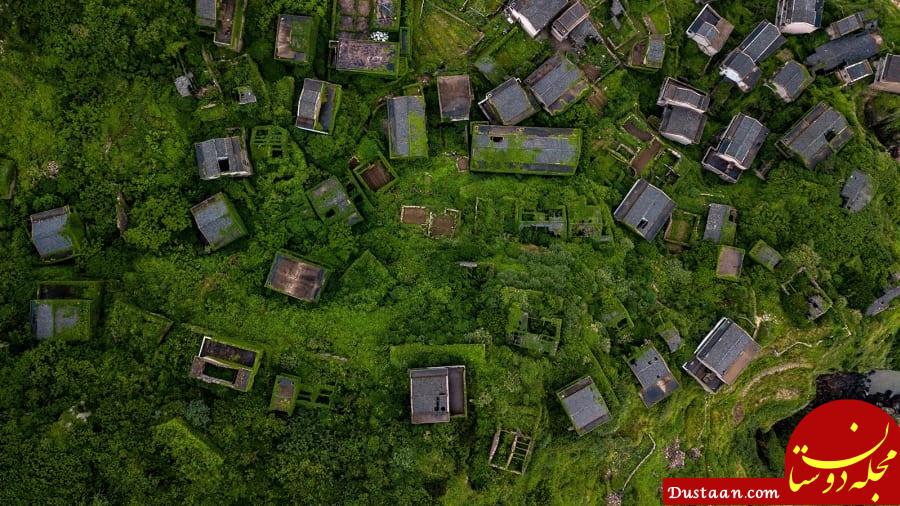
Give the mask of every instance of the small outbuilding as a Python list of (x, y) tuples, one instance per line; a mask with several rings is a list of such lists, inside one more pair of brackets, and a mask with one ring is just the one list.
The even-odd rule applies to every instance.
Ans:
[(750, 250), (748, 254), (752, 259), (770, 271), (774, 271), (782, 260), (782, 255), (776, 250), (763, 241), (759, 239)]
[(252, 175), (253, 171), (244, 143), (242, 136), (231, 136), (222, 138), (216, 138), (197, 143), (194, 146), (200, 176), (201, 180), (214, 180), (223, 177), (246, 177)]
[(409, 369), (411, 420), (413, 424), (426, 424), (448, 422), (455, 417), (467, 417), (466, 384), (466, 369), (463, 364), (453, 366)]
[(84, 228), (77, 216), (68, 206), (57, 208), (34, 214), (30, 216), (31, 239), (43, 262), (55, 262), (69, 259), (76, 254), (84, 236)]
[(299, 300), (307, 302), (313, 302), (317, 301), (325, 284), (327, 271), (322, 267), (311, 262), (305, 261), (290, 253), (283, 251), (276, 254), (265, 284), (266, 287)]
[(716, 278), (735, 281), (739, 278), (742, 270), (743, 260), (745, 253), (743, 249), (727, 245), (720, 245), (718, 255), (716, 274)]
[(583, 436), (611, 419), (609, 410), (598, 389), (590, 376), (585, 376), (571, 383), (556, 393), (577, 434)]
[(499, 125), (512, 126), (534, 115), (538, 110), (532, 97), (522, 85), (518, 78), (510, 78), (486, 94), (485, 98), (478, 103), (479, 107), (491, 123)]
[(850, 33), (870, 27), (873, 23), (873, 12), (869, 10), (865, 10), (854, 13), (830, 24), (825, 31), (832, 40), (839, 38)]
[(316, 215), (325, 223), (343, 222), (351, 226), (364, 220), (362, 216), (337, 178), (332, 176), (309, 191), (307, 195)]
[(474, 97), (469, 76), (468, 74), (459, 75), (437, 76), (437, 87), (440, 115), (443, 122), (469, 121), (471, 105)]
[(731, 385), (759, 353), (761, 348), (745, 330), (728, 318), (723, 317), (703, 339), (697, 349), (692, 359), (683, 366), (684, 370), (698, 381), (702, 387), (710, 393), (716, 393), (725, 385)]
[(652, 241), (670, 218), (675, 208), (675, 202), (671, 199), (661, 190), (642, 179), (638, 179), (620, 204), (613, 213), (615, 219), (648, 241)]
[(666, 398), (679, 388), (679, 384), (663, 358), (655, 348), (651, 346), (642, 351), (629, 362), (629, 367), (636, 377), (641, 386), (639, 394), (646, 407), (650, 407)]
[(837, 78), (842, 82), (844, 86), (848, 86), (868, 77), (874, 75), (874, 70), (868, 60), (860, 60), (862, 61), (847, 65), (836, 72)]
[(290, 416), (295, 409), (300, 385), (300, 379), (295, 376), (284, 374), (280, 374), (276, 376), (270, 403), (270, 410), (285, 413)]
[(868, 175), (858, 170), (854, 170), (845, 183), (841, 191), (841, 196), (843, 199), (843, 207), (852, 213), (856, 213), (860, 211), (872, 200), (873, 196), (871, 181)]
[(227, 196), (222, 193), (217, 193), (191, 208), (191, 213), (205, 243), (209, 251), (215, 251), (247, 235), (247, 230), (240, 216)]

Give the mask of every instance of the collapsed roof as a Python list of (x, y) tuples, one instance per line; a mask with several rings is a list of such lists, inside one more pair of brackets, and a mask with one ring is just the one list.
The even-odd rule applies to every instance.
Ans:
[(783, 136), (779, 143), (790, 152), (798, 156), (808, 168), (813, 168), (832, 154), (836, 152), (852, 138), (853, 133), (843, 115), (824, 103), (820, 103), (815, 106)]

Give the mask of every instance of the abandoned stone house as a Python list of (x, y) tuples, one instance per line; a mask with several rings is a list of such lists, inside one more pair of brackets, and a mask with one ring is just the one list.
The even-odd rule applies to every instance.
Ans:
[(825, 104), (820, 102), (809, 111), (779, 140), (778, 145), (788, 153), (794, 155), (800, 159), (806, 167), (811, 169), (840, 149), (852, 138), (853, 133), (848, 123), (842, 114)]
[(874, 69), (867, 59), (847, 65), (836, 72), (837, 79), (842, 82), (845, 87), (868, 77), (874, 75)]
[(265, 284), (266, 287), (299, 300), (307, 302), (313, 302), (317, 301), (325, 284), (327, 272), (324, 268), (315, 264), (301, 259), (290, 253), (282, 251), (276, 254)]
[(177, 91), (181, 97), (188, 97), (193, 96), (194, 91), (195, 87), (193, 81), (193, 73), (189, 72), (176, 78), (174, 82)]
[(709, 109), (710, 100), (708, 95), (678, 80), (668, 77), (664, 81), (657, 100), (657, 105), (664, 107), (660, 124), (659, 131), (663, 137), (686, 145), (698, 142), (702, 135), (706, 120), (705, 112)]
[(877, 31), (865, 31), (847, 35), (827, 42), (817, 47), (814, 52), (806, 58), (805, 63), (813, 72), (828, 72), (872, 58), (878, 54), (883, 44), (883, 39)]
[(281, 14), (277, 23), (274, 56), (276, 60), (300, 64), (309, 64), (315, 56), (315, 47), (317, 24), (314, 18), (309, 16), (287, 15)]
[(866, 310), (866, 316), (874, 316), (883, 312), (890, 308), (892, 302), (896, 299), (900, 298), (900, 286), (896, 286), (886, 291), (882, 296), (875, 300), (873, 302)]
[(854, 13), (838, 20), (832, 23), (825, 29), (830, 39), (834, 40), (850, 33), (867, 28), (874, 28), (875, 23), (872, 16), (873, 12), (869, 10), (865, 10)]
[(640, 383), (641, 388), (639, 394), (646, 407), (650, 407), (670, 396), (673, 392), (679, 388), (679, 384), (663, 358), (655, 348), (651, 346), (642, 351), (639, 355), (629, 361), (629, 367)]
[(238, 105), (248, 105), (257, 103), (257, 98), (250, 86), (238, 86), (235, 90)]
[(811, 33), (821, 27), (824, 3), (824, 0), (779, 0), (776, 9), (776, 24), (783, 34), (806, 34)]
[(758, 65), (761, 61), (769, 57), (787, 41), (776, 26), (767, 21), (761, 21), (739, 45), (727, 55), (720, 66), (720, 74), (733, 83), (743, 92), (747, 92), (753, 89), (761, 76), (761, 71)]
[(246, 344), (235, 341), (217, 337), (203, 336), (201, 346), (191, 365), (189, 376), (204, 382), (228, 387), (241, 392), (248, 392), (252, 387), (255, 376), (260, 366), (262, 355), (262, 350), (256, 349)]
[(613, 213), (615, 219), (648, 241), (652, 241), (669, 219), (675, 207), (675, 202), (668, 197), (664, 192), (643, 179), (638, 179), (633, 185), (626, 196)]
[(466, 74), (459, 75), (437, 76), (437, 87), (440, 117), (443, 122), (469, 121), (471, 105), (473, 99), (473, 92), (469, 76)]
[(390, 159), (420, 158), (428, 156), (428, 141), (426, 129), (425, 104), (424, 96), (419, 93), (414, 95), (408, 95), (389, 98), (387, 102), (389, 153)]
[(579, 436), (583, 436), (611, 419), (609, 410), (591, 376), (585, 376), (571, 383), (556, 393), (557, 396), (570, 420), (575, 431)]
[(877, 62), (874, 83), (870, 86), (874, 90), (900, 94), (900, 55), (891, 54), (887, 54)]
[(872, 200), (873, 196), (871, 181), (868, 175), (858, 170), (854, 170), (845, 183), (841, 191), (841, 196), (843, 200), (843, 207), (852, 213), (856, 213), (860, 211)]
[(731, 385), (757, 355), (761, 348), (746, 331), (729, 318), (723, 317), (704, 338), (696, 350), (692, 359), (683, 365), (683, 369), (698, 381), (702, 387), (710, 393), (716, 393), (725, 385)]
[(704, 231), (703, 240), (710, 241), (716, 244), (732, 244), (735, 238), (737, 225), (736, 223), (737, 211), (734, 207), (725, 204), (711, 203), (708, 207), (707, 219)]
[(308, 199), (316, 214), (323, 223), (343, 222), (349, 226), (362, 222), (363, 218), (343, 186), (333, 175), (307, 192)]
[(484, 99), (477, 104), (491, 123), (499, 125), (512, 126), (534, 115), (537, 111), (537, 106), (532, 96), (522, 85), (518, 78), (510, 78), (486, 94)]
[(581, 129), (500, 126), (481, 124), (473, 124), (471, 128), (471, 147), (470, 168), (471, 172), (483, 172), (567, 176), (573, 175), (577, 168), (581, 150)]
[(710, 4), (705, 4), (694, 20), (689, 26), (686, 31), (687, 36), (696, 42), (701, 51), (708, 56), (713, 56), (721, 51), (734, 28), (730, 22), (721, 16), (714, 10)]
[(339, 85), (305, 77), (298, 101), (295, 125), (299, 129), (322, 134), (330, 134), (333, 130), (342, 89)]
[(79, 248), (84, 231), (83, 226), (75, 213), (67, 206), (32, 214), (29, 219), (31, 232), (31, 239), (40, 257), (43, 262), (54, 262), (66, 260), (74, 256)]
[(558, 53), (539, 66), (535, 71), (526, 78), (524, 82), (536, 99), (549, 114), (554, 115), (561, 113), (587, 93), (590, 86), (583, 72), (563, 54)]
[(222, 193), (217, 193), (191, 208), (191, 212), (205, 244), (210, 251), (215, 251), (239, 239), (247, 234), (245, 225), (228, 197)]
[(812, 74), (801, 64), (793, 60), (789, 60), (781, 67), (771, 80), (766, 83), (768, 87), (774, 91), (784, 102), (789, 103), (797, 99), (803, 91), (813, 82), (814, 78)]
[(733, 117), (728, 126), (720, 138), (718, 146), (714, 148), (710, 147), (703, 158), (702, 165), (705, 169), (717, 175), (724, 181), (731, 183), (737, 183), (744, 171), (749, 169), (770, 131), (757, 120), (743, 113), (740, 113)]
[(529, 36), (533, 38), (549, 26), (554, 19), (568, 5), (568, 0), (513, 0), (507, 7), (507, 12), (511, 20), (516, 20)]
[(244, 146), (244, 142), (241, 136), (232, 136), (212, 139), (197, 143), (194, 146), (200, 176), (201, 180), (213, 180), (223, 177), (244, 177), (252, 175), (253, 169)]
[(455, 417), (465, 417), (467, 413), (466, 386), (466, 369), (464, 365), (409, 369), (411, 424), (426, 424), (448, 422)]
[(300, 379), (295, 376), (284, 374), (280, 374), (276, 376), (270, 403), (270, 410), (285, 413), (289, 416), (294, 412), (296, 405), (300, 383)]

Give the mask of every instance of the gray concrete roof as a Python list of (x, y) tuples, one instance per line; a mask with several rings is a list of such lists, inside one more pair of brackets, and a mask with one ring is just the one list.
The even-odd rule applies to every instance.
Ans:
[(636, 233), (647, 240), (652, 241), (669, 219), (675, 207), (675, 203), (663, 192), (643, 179), (638, 179), (634, 184), (626, 196), (614, 212), (615, 219), (632, 229)]
[(576, 381), (557, 393), (558, 396), (576, 431), (580, 435), (586, 434), (603, 423), (609, 420), (610, 414), (606, 405), (591, 377), (587, 376)]
[(724, 133), (716, 150), (721, 155), (732, 160), (738, 165), (745, 170), (750, 167), (770, 131), (757, 120), (743, 113), (739, 114), (733, 117), (728, 127)]
[(873, 193), (870, 179), (868, 175), (858, 170), (854, 170), (844, 185), (841, 191), (841, 195), (844, 200), (844, 207), (852, 212), (859, 212), (870, 202), (873, 197)]
[(517, 78), (511, 78), (501, 84), (486, 95), (479, 105), (484, 113), (492, 123), (509, 126), (514, 125), (534, 115), (537, 111), (529, 93), (525, 89)]
[(715, 203), (711, 203), (708, 207), (708, 212), (703, 239), (719, 244), (722, 238), (723, 229), (726, 223), (731, 219), (732, 213), (736, 213), (736, 209), (732, 206)]
[(195, 153), (201, 180), (217, 179), (222, 176), (245, 175), (252, 173), (252, 168), (242, 146), (240, 137), (234, 136), (223, 138), (217, 138), (195, 143)]
[(701, 362), (727, 384), (731, 384), (749, 364), (752, 359), (758, 354), (761, 348), (744, 329), (728, 318), (722, 318), (706, 336), (696, 350), (695, 355)]
[(629, 367), (637, 378), (641, 386), (640, 396), (645, 405), (649, 407), (671, 395), (680, 386), (663, 358), (654, 347), (649, 347), (633, 360), (629, 362)]
[(770, 83), (776, 90), (783, 99), (789, 102), (795, 100), (812, 81), (812, 77), (805, 66), (795, 61), (791, 60), (781, 67), (772, 79)]
[(582, 71), (562, 54), (557, 54), (549, 59), (540, 66), (530, 75), (524, 81), (536, 98), (549, 113), (554, 114), (560, 112), (586, 91), (589, 85)]
[(806, 58), (805, 63), (816, 71), (827, 72), (849, 64), (855, 63), (872, 57), (878, 54), (883, 43), (882, 37), (878, 33), (870, 32), (860, 32), (844, 36), (827, 42), (817, 47), (814, 52)]
[(894, 299), (900, 298), (900, 285), (886, 291), (882, 296), (877, 299), (867, 308), (866, 313), (867, 316), (874, 316), (888, 309)]
[(411, 418), (413, 424), (448, 422), (452, 416), (462, 416), (466, 415), (465, 366), (456, 366), (409, 369)]
[[(426, 125), (424, 96), (416, 95), (389, 98), (387, 102), (387, 108), (389, 124), (389, 130), (390, 152), (392, 157), (420, 157), (427, 156), (427, 139), (425, 143), (420, 142), (421, 138), (427, 135), (425, 131)], [(421, 129), (420, 133), (415, 129)]]
[(566, 6), (568, 2), (567, 0), (515, 0), (509, 4), (509, 8), (516, 11), (523, 17), (538, 31), (540, 31), (547, 27), (550, 23)]
[(838, 150), (852, 138), (853, 133), (844, 117), (837, 111), (823, 103), (819, 103), (810, 110), (780, 141), (786, 148), (800, 157), (807, 167), (812, 168)]
[(70, 212), (68, 206), (65, 206), (34, 214), (30, 216), (32, 241), (42, 259), (61, 258), (71, 255), (74, 245), (71, 236), (65, 232), (69, 222)]
[(706, 117), (704, 114), (688, 108), (676, 106), (668, 106), (664, 108), (659, 129), (659, 132), (665, 137), (683, 144), (690, 144), (698, 142), (701, 138), (706, 121)]
[(246, 235), (246, 228), (227, 197), (222, 193), (217, 193), (191, 208), (191, 211), (198, 228), (206, 243), (213, 249), (218, 249)]
[(795, 23), (806, 23), (817, 28), (821, 26), (824, 0), (779, 0), (776, 10), (776, 23), (782, 27), (788, 24)]

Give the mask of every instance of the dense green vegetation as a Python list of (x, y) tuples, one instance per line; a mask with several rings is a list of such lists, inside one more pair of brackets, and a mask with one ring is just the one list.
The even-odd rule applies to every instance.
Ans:
[[(322, 0), (250, 0), (244, 21), (244, 56), (213, 46), (211, 36), (196, 29), (192, 2), (165, 0), (12, 1), (0, 5), (0, 182), (16, 167), (14, 198), (0, 201), (0, 502), (7, 504), (135, 503), (468, 504), (595, 504), (621, 493), (625, 504), (656, 504), (662, 476), (770, 476), (782, 470), (759, 456), (755, 435), (809, 402), (817, 373), (900, 366), (900, 310), (864, 319), (862, 311), (900, 268), (900, 176), (885, 146), (898, 143), (900, 96), (871, 93), (863, 83), (841, 90), (833, 76), (820, 76), (798, 101), (786, 106), (762, 85), (745, 96), (720, 80), (708, 58), (681, 34), (699, 9), (693, 0), (635, 1), (623, 31), (641, 34), (643, 13), (669, 38), (664, 67), (655, 73), (613, 67), (614, 57), (597, 45), (584, 57), (603, 75), (591, 97), (552, 117), (540, 112), (524, 124), (580, 128), (584, 134), (578, 173), (570, 179), (460, 173), (456, 156), (467, 153), (466, 125), (439, 125), (434, 72), (468, 70), (478, 98), (507, 76), (524, 77), (553, 51), (506, 22), (495, 1), (429, 0), (404, 4), (402, 25), (412, 27), (410, 67), (396, 80), (328, 71), (326, 52), (332, 5)], [(678, 177), (665, 178), (662, 163), (651, 164), (649, 175), (686, 211), (704, 217), (708, 202), (728, 203), (739, 210), (735, 246), (748, 250), (761, 239), (785, 257), (774, 273), (748, 259), (737, 282), (715, 278), (717, 246), (696, 241), (677, 255), (616, 225), (611, 241), (524, 236), (515, 227), (517, 207), (547, 210), (580, 203), (615, 208), (635, 179), (612, 150), (627, 115), (659, 116), (655, 100), (664, 75), (680, 76), (713, 95), (703, 142), (679, 150)], [(351, 183), (349, 159), (374, 160), (387, 151), (383, 98), (419, 81), (425, 85), (429, 158), (391, 162), (398, 181), (377, 195)], [(28, 310), (39, 280), (103, 280), (105, 291), (102, 315), (87, 341), (34, 340)], [(679, 368), (721, 315), (753, 330), (764, 350), (734, 386), (710, 397)], [(265, 124), (283, 127), (290, 136), (279, 159), (252, 150), (252, 178), (199, 181), (192, 143)], [(738, 110), (760, 119), (772, 132), (756, 163), (772, 163), (767, 182), (748, 174), (731, 186), (700, 170), (699, 157)], [(431, 426), (410, 425), (407, 367), (457, 364), (468, 365), (468, 418)], [(781, 155), (773, 144), (805, 111), (823, 99), (848, 117), (856, 135), (841, 152), (813, 171)], [(252, 392), (240, 393), (187, 378), (200, 341), (198, 326), (265, 350)], [(663, 354), (683, 387), (656, 407), (645, 409), (625, 360), (647, 341), (666, 351), (655, 330), (675, 324), (685, 341), (680, 351)], [(76, 211), (86, 230), (73, 261), (42, 265), (29, 239), (28, 215), (65, 205)], [(509, 287), (546, 294), (539, 317), (562, 320), (559, 346), (554, 356), (510, 345)], [(287, 250), (329, 269), (325, 291), (313, 306), (263, 288), (275, 251)], [(292, 127), (301, 79), (314, 76), (344, 86), (334, 134), (321, 136)], [(592, 375), (613, 415), (612, 421), (580, 439), (573, 433), (554, 392), (582, 375)], [(249, 234), (213, 253), (203, 248), (189, 208), (219, 192), (229, 196)], [(311, 66), (294, 66), (273, 59), (275, 23), (281, 13), (314, 15), (320, 19), (316, 58)], [(497, 428), (528, 430), (537, 440), (526, 475), (520, 477), (488, 467), (488, 449)], [(350, 228), (343, 220), (320, 221), (306, 192), (334, 175), (353, 196), (364, 221)], [(453, 239), (434, 239), (399, 221), (401, 204), (460, 210), (461, 222)], [(295, 375), (316, 392), (333, 390), (329, 404), (301, 403), (289, 418), (268, 411), (275, 376)], [(826, 24), (864, 7), (874, 7), (888, 50), (900, 42), (900, 15), (889, 0), (828, 0)], [(715, 8), (736, 25), (730, 48), (762, 18), (773, 19), (775, 2), (721, 1)], [(858, 215), (841, 210), (840, 187), (853, 169), (864, 169), (874, 181), (876, 198)], [(815, 324), (806, 320), (801, 276), (793, 279), (793, 295), (779, 287), (803, 266), (835, 304)], [(821, 32), (789, 39), (786, 49), (801, 59), (827, 37)], [(172, 83), (186, 69), (193, 71), (201, 97), (181, 98)], [(698, 448), (681, 469), (668, 470), (663, 447)], [(608, 24), (608, 4), (596, 2), (594, 16), (617, 45), (628, 42)], [(117, 191), (127, 204), (128, 230), (117, 231)], [(234, 90), (251, 86), (258, 103), (238, 107)], [(764, 76), (770, 76), (784, 54), (764, 62)]]

